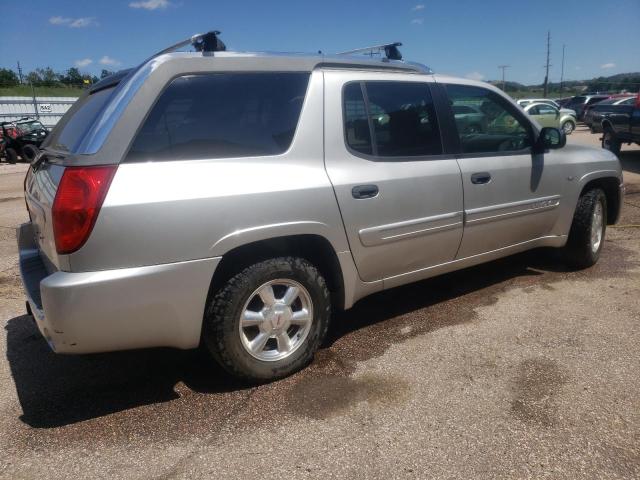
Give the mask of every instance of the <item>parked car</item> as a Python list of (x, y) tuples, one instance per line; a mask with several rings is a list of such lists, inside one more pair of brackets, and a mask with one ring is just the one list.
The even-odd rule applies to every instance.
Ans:
[[(380, 291), (538, 247), (558, 247), (569, 264), (583, 269), (597, 262), (603, 247), (606, 225), (617, 222), (623, 194), (621, 164), (611, 152), (577, 145), (565, 146), (566, 137), (559, 128), (542, 128), (505, 94), (487, 83), (435, 74), (425, 66), (399, 60), (397, 48), (385, 45), (383, 61), (369, 56), (256, 54), (226, 52), (215, 33), (191, 37), (200, 53), (162, 51), (138, 67), (107, 78), (91, 87), (57, 125), (25, 178), (25, 195), (31, 220), (18, 228), (20, 268), (29, 308), (41, 333), (56, 353), (85, 353), (160, 346), (188, 349), (203, 345), (230, 374), (258, 383), (286, 376), (308, 364), (321, 344), (335, 310), (349, 308), (359, 299)], [(469, 134), (460, 129), (452, 105), (467, 105), (483, 113), (492, 125), (486, 132)]]
[(457, 105), (453, 104), (452, 108), (457, 127), (460, 132), (470, 134), (486, 132), (487, 130), (487, 120), (486, 116), (479, 108), (467, 105)]
[(544, 103), (550, 105), (558, 110), (561, 114), (568, 115), (572, 116), (572, 117), (576, 118), (576, 112), (571, 109), (562, 108), (559, 103), (553, 100), (549, 99), (520, 99), (516, 102), (524, 108), (526, 106), (532, 103)]
[(602, 132), (601, 121), (607, 113), (615, 112), (620, 109), (625, 105), (633, 105), (636, 99), (635, 96), (626, 96), (628, 97), (614, 98), (607, 99), (594, 104), (585, 111), (584, 122), (590, 129), (592, 133), (597, 133)]
[(46, 138), (49, 132), (40, 121), (28, 118), (24, 118), (17, 121), (0, 123), (3, 138), (5, 142), (4, 155), (8, 163), (16, 163), (19, 157), (27, 161), (32, 160), (35, 151), (32, 147), (39, 147)]
[(550, 127), (561, 128), (567, 136), (574, 131), (576, 126), (576, 118), (572, 115), (567, 113), (563, 113), (558, 109), (546, 103), (531, 103), (524, 107), (525, 112), (527, 113), (535, 119), (544, 127)]
[(583, 121), (587, 109), (594, 104), (610, 98), (618, 98), (622, 96), (626, 96), (626, 94), (587, 94), (573, 97), (564, 107), (572, 109), (576, 111), (576, 117), (579, 121)]
[(616, 110), (604, 113), (601, 123), (601, 127), (603, 132), (602, 143), (603, 148), (612, 152), (616, 155), (620, 153), (622, 144), (628, 144), (635, 143), (640, 145), (640, 91), (635, 98), (633, 104), (618, 105)]

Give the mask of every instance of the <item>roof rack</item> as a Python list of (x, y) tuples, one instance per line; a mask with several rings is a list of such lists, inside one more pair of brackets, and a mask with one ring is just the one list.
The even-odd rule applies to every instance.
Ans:
[(402, 55), (398, 48), (399, 46), (403, 46), (401, 42), (394, 42), (392, 43), (384, 44), (367, 47), (341, 52), (336, 55), (366, 54), (370, 56), (377, 55), (382, 55), (384, 51), (384, 58), (388, 60), (402, 60)]
[(149, 59), (171, 52), (184, 47), (190, 44), (194, 47), (195, 50), (203, 53), (203, 54), (226, 50), (226, 45), (217, 37), (222, 32), (215, 30), (201, 34), (197, 34), (168, 47), (151, 56)]

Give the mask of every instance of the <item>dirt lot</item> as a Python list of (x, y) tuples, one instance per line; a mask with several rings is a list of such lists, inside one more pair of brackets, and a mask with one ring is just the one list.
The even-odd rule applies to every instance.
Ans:
[[(621, 226), (609, 229), (601, 263), (585, 272), (568, 272), (539, 250), (383, 293), (367, 299), (337, 318), (326, 346), (308, 369), (286, 380), (251, 389), (234, 383), (204, 361), (198, 353), (158, 350), (75, 357), (54, 356), (24, 313), (24, 300), (17, 277), (14, 227), (26, 217), (21, 192), (25, 166), (0, 165), (0, 315), (3, 325), (0, 341), (0, 478), (188, 478), (208, 476), (219, 478), (639, 478), (640, 470), (640, 149), (627, 147), (622, 155), (628, 191)], [(596, 144), (598, 138), (578, 130), (569, 141)]]

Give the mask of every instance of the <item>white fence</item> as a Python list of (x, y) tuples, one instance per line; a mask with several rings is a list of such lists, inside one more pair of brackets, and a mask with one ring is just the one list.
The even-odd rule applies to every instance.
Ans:
[(0, 122), (17, 120), (24, 117), (39, 118), (43, 125), (49, 128), (53, 127), (73, 104), (77, 99), (77, 97), (35, 97), (35, 103), (33, 97), (23, 96), (0, 96)]

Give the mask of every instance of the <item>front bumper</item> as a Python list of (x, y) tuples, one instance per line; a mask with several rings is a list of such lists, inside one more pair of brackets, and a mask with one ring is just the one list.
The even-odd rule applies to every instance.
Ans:
[(59, 353), (89, 353), (162, 346), (187, 349), (198, 347), (204, 312), (210, 282), (220, 257), (158, 265), (92, 272), (48, 272), (35, 242), (31, 223), (25, 223), (17, 229), (21, 276), (32, 314), (39, 329), (53, 350)]

